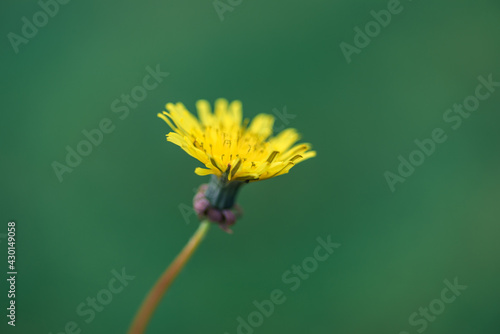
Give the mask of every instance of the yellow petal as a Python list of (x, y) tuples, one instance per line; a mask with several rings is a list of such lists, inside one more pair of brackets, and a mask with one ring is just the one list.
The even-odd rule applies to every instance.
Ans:
[(198, 175), (203, 176), (214, 174), (216, 173), (210, 169), (206, 169), (198, 167), (198, 168), (195, 169), (195, 173)]
[(272, 133), (273, 129), (274, 121), (274, 117), (270, 115), (266, 114), (259, 114), (252, 121), (248, 130), (249, 131), (258, 135), (263, 140), (267, 139)]
[(201, 100), (197, 101), (196, 105), (198, 112), (198, 116), (201, 122), (204, 126), (209, 126), (213, 124), (214, 118), (213, 114), (212, 114), (210, 105), (208, 101), (204, 100)]

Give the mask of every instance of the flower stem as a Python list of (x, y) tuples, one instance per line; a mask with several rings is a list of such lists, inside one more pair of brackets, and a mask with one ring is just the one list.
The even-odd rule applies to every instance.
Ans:
[(210, 226), (210, 222), (206, 220), (202, 222), (197, 230), (183, 249), (161, 276), (148, 294), (142, 304), (133, 321), (128, 333), (131, 334), (143, 334), (154, 312), (163, 296), (175, 279), (200, 244), (207, 232)]

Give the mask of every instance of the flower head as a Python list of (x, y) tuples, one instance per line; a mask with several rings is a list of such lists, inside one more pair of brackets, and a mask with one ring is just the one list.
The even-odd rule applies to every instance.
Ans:
[(196, 168), (195, 173), (199, 175), (212, 175), (210, 183), (201, 186), (193, 201), (193, 206), (199, 217), (219, 224), (221, 228), (228, 232), (242, 213), (242, 209), (235, 204), (237, 193), (243, 184), (267, 179), (287, 173), (296, 164), (316, 155), (316, 151), (311, 151), (311, 145), (306, 143), (298, 144), (299, 135), (295, 129), (287, 129), (272, 138), (274, 116), (259, 113), (251, 122), (242, 118), (241, 102), (235, 100), (229, 104), (226, 99), (218, 99), (215, 104), (215, 112), (212, 113), (210, 105), (206, 100), (197, 101), (198, 119), (194, 116), (181, 103), (165, 105), (168, 111), (157, 115), (174, 130), (167, 135), (167, 140), (177, 145), (204, 164), (206, 168)]
[(218, 177), (227, 177), (227, 181), (238, 181), (253, 182), (267, 179), (287, 173), (295, 165), (316, 155), (316, 151), (311, 151), (311, 145), (306, 143), (294, 145), (300, 137), (295, 129), (287, 129), (272, 138), (274, 119), (273, 115), (261, 114), (257, 115), (250, 124), (247, 119), (243, 120), (242, 115), (242, 106), (240, 101), (234, 101), (229, 104), (226, 99), (218, 99), (215, 103), (215, 110), (213, 114), (210, 105), (206, 100), (197, 101), (198, 119), (189, 112), (182, 103), (174, 104), (170, 103), (166, 105), (166, 111), (158, 115), (174, 130), (167, 135), (167, 140), (179, 146), (190, 155), (202, 162), (206, 168), (196, 168), (195, 173), (199, 175), (208, 175), (212, 174)]

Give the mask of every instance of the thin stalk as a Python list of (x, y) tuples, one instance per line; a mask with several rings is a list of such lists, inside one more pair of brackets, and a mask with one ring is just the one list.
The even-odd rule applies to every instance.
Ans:
[(191, 257), (194, 252), (200, 244), (207, 232), (210, 226), (210, 222), (204, 220), (189, 241), (171, 264), (164, 272), (150, 291), (138, 311), (133, 321), (128, 333), (131, 334), (141, 334), (145, 333), (146, 328), (162, 298), (177, 276)]

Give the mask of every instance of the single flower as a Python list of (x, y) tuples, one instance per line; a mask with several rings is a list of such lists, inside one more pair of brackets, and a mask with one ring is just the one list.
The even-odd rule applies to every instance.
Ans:
[(316, 152), (311, 150), (311, 145), (307, 143), (295, 144), (301, 138), (297, 131), (291, 128), (284, 130), (273, 137), (274, 116), (266, 114), (259, 114), (250, 123), (248, 119), (243, 120), (241, 101), (234, 101), (230, 103), (224, 99), (217, 99), (213, 113), (209, 102), (202, 100), (197, 102), (198, 119), (189, 112), (182, 103), (165, 105), (168, 111), (158, 114), (170, 127), (174, 131), (167, 134), (167, 140), (181, 147), (184, 151), (204, 164), (206, 168), (196, 168), (195, 173), (202, 176), (212, 175), (210, 183), (201, 187), (194, 200), (194, 207), (200, 218), (207, 218), (213, 222), (219, 223), (224, 230), (234, 224), (242, 209), (235, 205), (236, 196), (241, 186), (246, 183), (264, 180), (288, 173), (293, 166), (316, 155)]
[(272, 138), (274, 116), (263, 114), (257, 115), (251, 123), (242, 117), (241, 103), (237, 100), (230, 103), (223, 99), (218, 99), (215, 104), (215, 112), (212, 113), (209, 103), (203, 100), (197, 102), (199, 120), (189, 112), (181, 103), (173, 104), (169, 103), (166, 107), (168, 111), (157, 115), (174, 130), (167, 135), (167, 140), (179, 146), (190, 155), (202, 162), (206, 168), (198, 168), (194, 171), (199, 175), (212, 175), (210, 183), (202, 185), (194, 198), (193, 205), (202, 222), (190, 240), (153, 286), (140, 307), (130, 327), (129, 334), (143, 334), (157, 307), (166, 292), (199, 245), (208, 231), (211, 222), (218, 223), (220, 227), (229, 232), (229, 228), (241, 214), (241, 210), (235, 201), (238, 190), (246, 183), (264, 180), (287, 173), (296, 164), (316, 155), (309, 143), (296, 144), (300, 136), (295, 129), (287, 129)]

